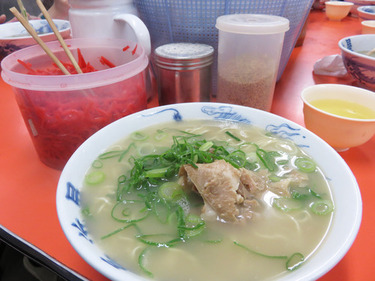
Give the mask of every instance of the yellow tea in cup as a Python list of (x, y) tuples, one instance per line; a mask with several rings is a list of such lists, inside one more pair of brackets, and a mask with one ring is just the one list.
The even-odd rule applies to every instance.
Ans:
[(320, 99), (316, 100), (310, 101), (310, 104), (315, 107), (326, 112), (344, 117), (358, 119), (375, 119), (375, 111), (367, 107), (357, 103), (338, 99)]

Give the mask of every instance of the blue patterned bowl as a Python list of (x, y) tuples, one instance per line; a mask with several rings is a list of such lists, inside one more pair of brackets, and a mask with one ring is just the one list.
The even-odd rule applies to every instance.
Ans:
[(362, 212), (362, 203), (359, 188), (355, 178), (347, 165), (337, 152), (321, 139), (303, 127), (286, 119), (264, 111), (242, 106), (219, 103), (182, 103), (148, 109), (125, 117), (105, 127), (90, 137), (72, 156), (62, 172), (58, 185), (56, 199), (58, 217), (62, 228), (66, 236), (73, 247), (91, 266), (111, 280), (147, 280), (115, 262), (98, 247), (87, 230), (80, 207), (80, 193), (86, 171), (97, 157), (111, 145), (121, 140), (133, 132), (161, 123), (170, 122), (179, 122), (183, 120), (218, 120), (248, 123), (266, 130), (281, 137), (290, 139), (300, 146), (305, 152), (312, 156), (322, 170), (330, 184), (335, 205), (335, 212), (333, 218), (333, 222), (324, 242), (314, 254), (301, 268), (286, 275), (279, 276), (278, 281), (295, 280), (316, 280), (337, 264), (350, 248), (357, 234), (360, 225)]
[[(13, 52), (26, 47), (37, 44), (35, 40), (31, 37), (27, 31), (20, 22), (9, 22), (11, 23), (0, 24), (0, 61), (6, 56)], [(29, 20), (30, 23), (38, 33), (40, 38), (45, 42), (57, 40), (51, 28), (46, 20)], [(53, 20), (57, 28), (61, 34), (64, 39), (71, 37), (71, 33), (70, 24), (68, 20)]]
[(345, 67), (350, 75), (358, 82), (361, 86), (374, 91), (375, 89), (375, 56), (364, 55), (375, 47), (375, 34), (361, 34), (347, 37), (340, 40), (338, 44), (341, 51), (342, 56)]
[(375, 6), (361, 6), (357, 8), (358, 16), (363, 20), (375, 20)]

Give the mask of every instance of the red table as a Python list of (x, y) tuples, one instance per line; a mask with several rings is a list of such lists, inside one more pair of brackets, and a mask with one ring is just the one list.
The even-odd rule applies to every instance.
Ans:
[[(83, 260), (74, 250), (65, 237), (58, 221), (55, 200), (57, 183), (59, 178), (60, 172), (47, 167), (39, 161), (23, 121), (10, 87), (0, 79), (0, 238), (16, 247), (21, 251), (32, 256), (66, 278), (73, 279), (108, 280)], [(330, 77), (317, 76), (312, 73), (314, 63), (324, 56), (341, 53), (337, 44), (340, 38), (361, 33), (359, 18), (348, 17), (340, 22), (329, 22), (322, 11), (312, 11), (308, 20), (306, 36), (302, 46), (295, 48), (282, 77), (277, 84), (272, 112), (303, 125), (302, 101), (299, 96), (303, 88), (310, 85), (322, 83), (354, 84), (350, 78), (341, 79)], [(375, 197), (375, 138), (372, 138), (368, 143), (340, 154), (350, 167), (357, 179), (361, 190), (363, 201), (363, 219), (359, 233), (352, 247), (344, 258), (333, 269), (320, 279), (321, 281), (352, 280), (370, 280), (375, 274), (375, 268), (372, 261), (375, 256), (375, 244), (372, 239), (375, 234), (375, 225), (372, 219), (375, 214), (375, 205), (372, 201)]]

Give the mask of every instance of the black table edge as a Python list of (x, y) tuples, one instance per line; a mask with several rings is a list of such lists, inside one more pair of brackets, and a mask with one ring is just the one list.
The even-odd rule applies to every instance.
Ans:
[(26, 256), (52, 271), (62, 278), (66, 280), (73, 281), (77, 281), (88, 280), (76, 272), (70, 269), (53, 258), (38, 248), (15, 234), (6, 228), (0, 225), (0, 238), (3, 242), (12, 247)]

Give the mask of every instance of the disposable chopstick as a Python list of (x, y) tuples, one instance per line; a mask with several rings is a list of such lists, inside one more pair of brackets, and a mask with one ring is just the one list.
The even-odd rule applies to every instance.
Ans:
[(47, 21), (52, 29), (61, 45), (72, 63), (78, 73), (83, 73), (77, 62), (72, 54), (70, 50), (67, 46), (65, 42), (57, 28), (41, 0), (36, 0), (36, 2), (44, 16)]
[(67, 75), (70, 75), (69, 71), (65, 68), (65, 67), (44, 42), (38, 35), (34, 28), (33, 28), (30, 24), (19, 12), (15, 7), (10, 8), (10, 10), (20, 22), (34, 39), (50, 57), (56, 64), (63, 73)]
[(372, 53), (375, 53), (375, 48), (371, 50), (366, 53), (366, 55), (370, 56)]
[(17, 0), (18, 5), (22, 15), (23, 15), (25, 19), (28, 19), (27, 12), (23, 4), (22, 0)]

